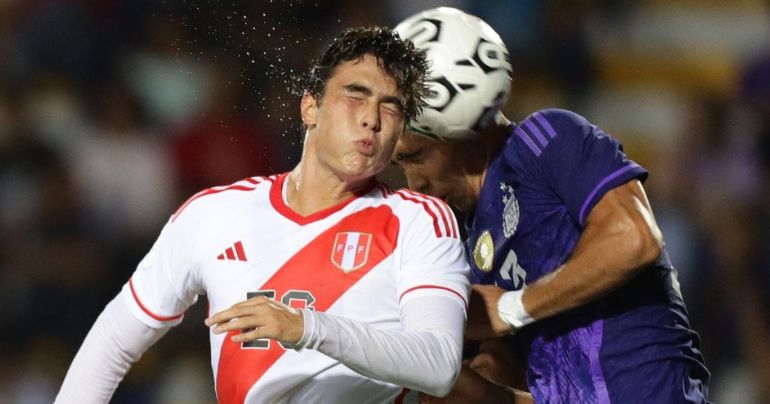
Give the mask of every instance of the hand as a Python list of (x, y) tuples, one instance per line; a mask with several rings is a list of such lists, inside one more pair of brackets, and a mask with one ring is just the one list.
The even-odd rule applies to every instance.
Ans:
[(495, 383), (522, 391), (528, 391), (525, 377), (526, 361), (512, 346), (512, 335), (499, 338), (489, 339), (482, 342), (477, 355), (468, 361), (468, 366), (483, 377)]
[(214, 326), (213, 334), (219, 334), (234, 330), (242, 330), (231, 337), (232, 342), (246, 342), (264, 338), (268, 338), (289, 344), (295, 344), (302, 338), (304, 331), (304, 321), (301, 311), (287, 306), (263, 296), (258, 296), (236, 304), (228, 309), (215, 314), (205, 320), (205, 324), (210, 327)]
[(468, 314), (468, 320), (466, 330), (465, 337), (471, 340), (483, 340), (504, 335), (513, 331), (512, 327), (503, 321), (499, 316), (497, 306), (502, 294), (506, 292), (505, 290), (493, 285), (473, 285), (471, 293)]

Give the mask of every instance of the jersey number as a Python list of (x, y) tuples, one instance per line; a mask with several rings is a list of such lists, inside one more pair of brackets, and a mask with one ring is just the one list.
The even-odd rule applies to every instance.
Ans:
[[(287, 306), (300, 309), (302, 308), (314, 310), (313, 304), (316, 300), (310, 291), (303, 290), (289, 290), (282, 295), (280, 302)], [(240, 348), (247, 349), (270, 349), (270, 339), (264, 338), (242, 343)], [(247, 300), (258, 296), (264, 296), (275, 301), (276, 291), (274, 290), (258, 290), (260, 291), (248, 292), (247, 295)]]
[(522, 288), (526, 279), (526, 272), (518, 263), (518, 258), (514, 251), (510, 250), (505, 260), (500, 268), (500, 277), (505, 281), (511, 281), (513, 284), (513, 290), (518, 290)]

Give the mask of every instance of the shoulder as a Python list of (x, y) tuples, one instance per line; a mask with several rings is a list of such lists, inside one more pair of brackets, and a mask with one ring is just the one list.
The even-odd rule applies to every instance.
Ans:
[(535, 112), (527, 117), (524, 122), (535, 122), (540, 125), (545, 129), (552, 128), (558, 133), (558, 129), (567, 130), (571, 130), (593, 126), (585, 117), (575, 112), (563, 109), (555, 108), (549, 108)]
[(269, 189), (270, 185), (277, 179), (277, 175), (269, 176), (257, 176), (244, 179), (228, 185), (217, 186), (203, 190), (195, 194), (185, 201), (174, 213), (171, 218), (172, 223), (183, 216), (189, 216), (214, 212), (224, 212), (241, 205), (250, 203), (256, 195), (255, 191), (265, 188)]
[(564, 109), (551, 108), (536, 111), (514, 126), (507, 148), (512, 149), (508, 153), (518, 150), (522, 150), (538, 159), (552, 144), (562, 144), (567, 145), (597, 136), (606, 136), (603, 132), (581, 115)]
[(430, 227), (437, 237), (449, 237), (458, 238), (459, 234), (457, 228), (457, 223), (453, 212), (443, 200), (404, 188), (400, 189), (393, 189), (383, 184), (379, 184), (377, 190), (384, 200), (393, 210), (400, 220), (406, 224), (418, 223), (422, 225), (426, 225)]
[(551, 108), (537, 111), (531, 114), (527, 117), (516, 127), (517, 131), (529, 138), (540, 143), (548, 143), (553, 139), (566, 135), (571, 136), (576, 134), (583, 135), (591, 131), (595, 126), (589, 122), (586, 118), (574, 112), (562, 109)]

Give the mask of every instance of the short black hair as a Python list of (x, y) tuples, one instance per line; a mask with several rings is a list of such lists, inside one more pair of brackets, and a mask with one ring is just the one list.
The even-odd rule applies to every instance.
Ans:
[(300, 79), (300, 85), (303, 93), (309, 93), (320, 99), (323, 95), (325, 85), (338, 65), (344, 62), (361, 59), (368, 54), (377, 58), (385, 72), (396, 82), (399, 93), (404, 97), (403, 112), (407, 123), (419, 114), (425, 105), (425, 99), (429, 91), (425, 83), (428, 72), (428, 63), (424, 52), (416, 49), (410, 40), (402, 40), (395, 31), (381, 27), (359, 27), (346, 29), (338, 36), (334, 38), (318, 59), (315, 60), (306, 76)]

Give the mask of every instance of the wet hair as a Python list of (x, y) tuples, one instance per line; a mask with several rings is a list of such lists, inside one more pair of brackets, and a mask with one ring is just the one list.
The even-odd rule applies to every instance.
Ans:
[(399, 94), (404, 98), (403, 111), (406, 123), (417, 116), (425, 105), (425, 98), (429, 91), (425, 83), (428, 73), (428, 63), (424, 52), (417, 50), (410, 41), (401, 39), (395, 31), (380, 27), (360, 27), (347, 29), (337, 36), (314, 62), (307, 74), (298, 81), (303, 94), (308, 92), (321, 100), (327, 80), (334, 74), (336, 66), (348, 61), (359, 60), (366, 55), (372, 55), (380, 61), (381, 68), (396, 82)]

